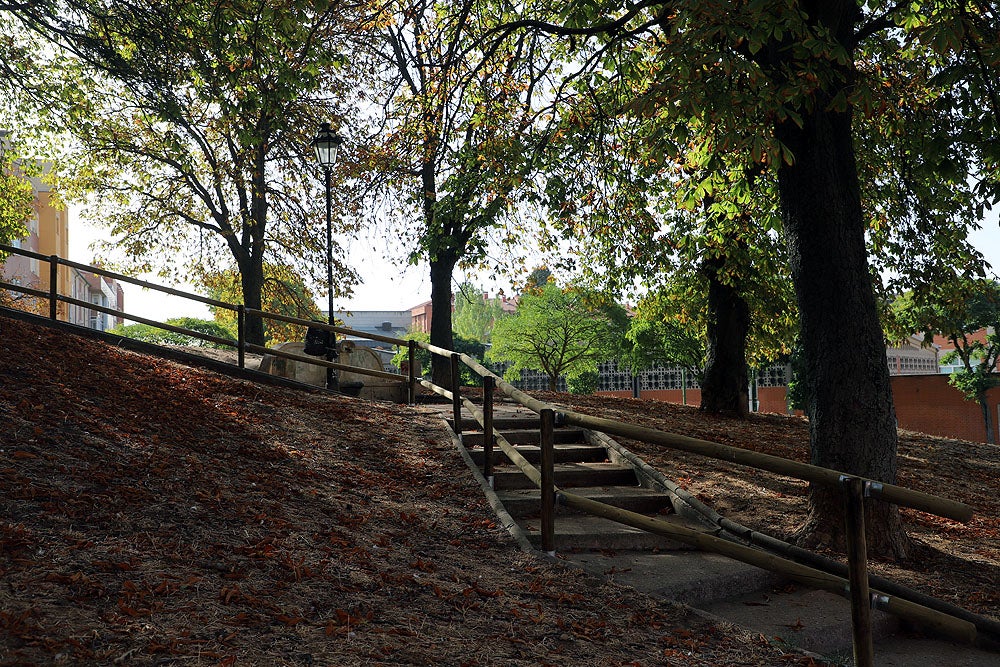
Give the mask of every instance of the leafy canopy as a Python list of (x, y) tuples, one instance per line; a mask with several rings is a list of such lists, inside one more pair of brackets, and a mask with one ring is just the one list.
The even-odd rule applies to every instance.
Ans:
[(512, 362), (504, 377), (517, 380), (523, 370), (538, 370), (548, 375), (550, 389), (555, 390), (560, 376), (575, 376), (597, 370), (598, 363), (621, 355), (628, 316), (622, 307), (598, 293), (575, 287), (561, 287), (551, 282), (522, 295), (514, 314), (498, 321), (493, 329), (492, 346), (486, 355), (490, 360)]

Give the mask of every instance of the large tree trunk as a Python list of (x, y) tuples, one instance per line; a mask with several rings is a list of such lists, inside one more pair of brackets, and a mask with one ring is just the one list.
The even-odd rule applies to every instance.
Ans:
[(748, 368), (746, 360), (746, 344), (750, 321), (749, 306), (736, 288), (721, 281), (719, 273), (725, 268), (725, 257), (706, 260), (701, 269), (709, 281), (708, 302), (706, 365), (702, 385), (700, 409), (709, 412), (744, 417), (749, 413), (748, 379)]
[[(452, 292), (451, 287), (454, 268), (457, 260), (452, 252), (439, 252), (437, 256), (430, 259), (432, 313), (431, 317), (430, 344), (452, 350), (454, 344), (452, 326)], [(439, 386), (451, 389), (451, 376), (450, 359), (438, 355), (432, 355), (432, 381)]]
[[(249, 200), (250, 208), (250, 220), (246, 221), (239, 237), (233, 236), (228, 240), (240, 270), (244, 307), (251, 309), (262, 310), (262, 294), (264, 282), (263, 259), (268, 209), (265, 178), (265, 153), (262, 146), (258, 146), (258, 150), (254, 151), (254, 162), (255, 166)], [(259, 317), (247, 316), (245, 330), (246, 343), (262, 346), (266, 345), (265, 326), (263, 319)]]
[(977, 400), (979, 403), (983, 416), (987, 443), (991, 444), (995, 444), (996, 439), (991, 412), (987, 399), (987, 394), (984, 392), (977, 395)]
[[(895, 482), (897, 431), (884, 345), (868, 263), (856, 162), (853, 149), (850, 112), (825, 111), (827, 100), (819, 99), (811, 112), (803, 113), (803, 128), (788, 122), (777, 127), (778, 138), (793, 151), (795, 162), (778, 170), (783, 219), (800, 314), (808, 396), (807, 411), (810, 423), (812, 464), (886, 482)], [(800, 535), (805, 543), (841, 546), (844, 538), (842, 494), (839, 489), (812, 488), (809, 520)], [(895, 506), (875, 501), (866, 507), (871, 551), (887, 557), (905, 557), (910, 547)]]
[[(248, 308), (262, 310), (262, 293), (264, 281), (262, 259), (258, 257), (249, 259), (245, 264), (240, 266), (240, 275), (244, 306)], [(266, 344), (264, 321), (259, 317), (247, 316), (244, 335), (247, 343), (263, 346)]]

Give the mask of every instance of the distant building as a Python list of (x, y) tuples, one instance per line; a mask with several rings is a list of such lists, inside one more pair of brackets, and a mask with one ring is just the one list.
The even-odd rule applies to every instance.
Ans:
[(429, 333), (431, 329), (432, 311), (432, 301), (427, 301), (411, 308), (409, 312), (411, 317), (411, 327), (412, 331), (417, 332)]
[[(51, 187), (40, 178), (32, 177), (31, 182), (34, 194), (33, 212), (26, 222), (28, 236), (12, 240), (11, 245), (16, 248), (32, 251), (47, 256), (56, 255), (63, 259), (69, 259), (69, 211), (54, 204)], [(60, 264), (56, 272), (56, 290), (58, 294), (119, 310), (123, 309), (124, 295), (121, 287), (116, 281)], [(0, 267), (3, 281), (48, 292), (51, 288), (51, 276), (48, 262), (12, 254)], [(105, 331), (123, 320), (94, 310), (60, 302), (57, 306), (57, 319)], [(52, 164), (44, 162), (40, 164), (43, 174), (51, 170)]]
[[(70, 296), (76, 299), (104, 307), (121, 311), (124, 307), (124, 295), (121, 285), (116, 281), (94, 273), (83, 271), (73, 268), (72, 292)], [(99, 311), (72, 304), (69, 307), (69, 322), (90, 328), (105, 331), (123, 323), (123, 318)]]
[(898, 345), (886, 347), (886, 356), (889, 373), (894, 376), (903, 375), (936, 374), (940, 372), (939, 363), (939, 345), (935, 344), (928, 345), (924, 343), (922, 336), (912, 335)]
[[(413, 317), (410, 310), (395, 311), (389, 310), (365, 311), (349, 311), (339, 310), (334, 313), (335, 317), (342, 322), (345, 327), (364, 333), (402, 339), (410, 329)], [(350, 340), (358, 347), (367, 347), (379, 354), (384, 368), (392, 367), (391, 361), (397, 352), (395, 346), (384, 342), (352, 336), (348, 336), (345, 340)]]

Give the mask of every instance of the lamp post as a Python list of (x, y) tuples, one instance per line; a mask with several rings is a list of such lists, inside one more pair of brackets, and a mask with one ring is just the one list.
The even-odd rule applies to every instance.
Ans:
[[(324, 169), (325, 177), (326, 203), (327, 278), (328, 288), (328, 323), (334, 326), (333, 295), (332, 231), (331, 169), (335, 165), (339, 146), (343, 143), (343, 139), (332, 130), (329, 123), (322, 123), (321, 127), (311, 144), (314, 148), (317, 161)], [(326, 358), (331, 363), (336, 355), (336, 344), (334, 332), (330, 331)], [(326, 385), (327, 389), (337, 389), (337, 382), (332, 368), (327, 367)]]

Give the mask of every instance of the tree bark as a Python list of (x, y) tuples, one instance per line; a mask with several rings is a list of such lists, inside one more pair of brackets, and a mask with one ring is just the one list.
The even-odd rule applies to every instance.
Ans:
[[(793, 49), (770, 49), (772, 75), (779, 79), (796, 70), (819, 70), (823, 85), (812, 93), (812, 100), (797, 105), (801, 126), (790, 119), (775, 124), (775, 135), (795, 156), (792, 164), (783, 163), (777, 173), (786, 245), (799, 308), (811, 446), (811, 462), (821, 466), (885, 482), (895, 482), (897, 467), (897, 427), (883, 339), (865, 241), (865, 227), (853, 141), (852, 112), (847, 99), (857, 76), (854, 64), (855, 30), (862, 13), (854, 0), (802, 0), (801, 9), (818, 31), (830, 34), (848, 53), (841, 65), (819, 58), (806, 62), (796, 60)], [(845, 545), (843, 490), (812, 487), (809, 500), (810, 513), (797, 538), (809, 546), (825, 545), (842, 549)], [(895, 506), (872, 500), (866, 502), (867, 542), (872, 552), (886, 558), (906, 558), (911, 546)]]
[[(262, 256), (252, 257), (240, 263), (240, 274), (243, 302), (246, 308), (262, 310), (262, 293), (264, 281)], [(244, 336), (247, 343), (262, 346), (266, 345), (265, 329), (263, 319), (259, 317), (247, 316)]]
[(986, 393), (980, 393), (977, 397), (983, 415), (986, 435), (987, 444), (995, 444), (995, 435), (991, 413), (988, 403)]
[[(865, 247), (864, 227), (849, 111), (838, 112), (825, 109), (827, 100), (819, 100), (811, 112), (803, 114), (803, 127), (788, 122), (777, 126), (777, 137), (794, 152), (795, 162), (779, 169), (779, 185), (785, 233), (800, 314), (808, 398), (807, 411), (810, 423), (811, 459), (813, 464), (886, 482), (895, 482), (897, 466), (897, 429), (883, 339)], [(842, 493), (838, 489), (812, 488), (810, 494), (810, 516), (800, 535), (802, 541), (811, 545), (844, 546)], [(873, 501), (866, 509), (870, 548), (881, 556), (904, 558), (910, 545), (895, 506)]]
[[(446, 349), (453, 350), (454, 341), (452, 327), (452, 292), (451, 287), (454, 268), (457, 261), (454, 253), (445, 251), (430, 259), (431, 289), (431, 300), (432, 308), (430, 334), (430, 343)], [(450, 359), (439, 355), (432, 355), (432, 381), (439, 386), (451, 389), (451, 374)]]
[(750, 323), (749, 306), (736, 288), (723, 282), (720, 278), (720, 272), (724, 269), (726, 261), (723, 256), (706, 260), (701, 268), (709, 283), (708, 298), (707, 343), (706, 363), (702, 385), (700, 409), (708, 412), (743, 417), (749, 414), (748, 377), (748, 366), (746, 360), (746, 344)]

